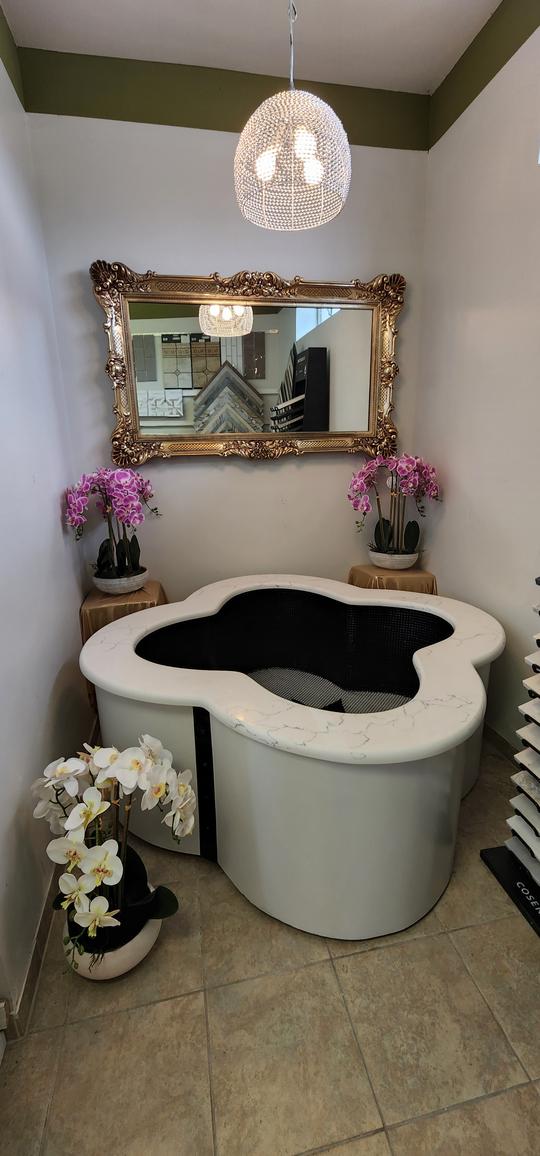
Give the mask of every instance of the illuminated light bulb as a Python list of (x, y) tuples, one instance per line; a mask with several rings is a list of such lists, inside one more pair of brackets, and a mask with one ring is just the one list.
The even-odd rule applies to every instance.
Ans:
[[(249, 306), (232, 307), (215, 304), (215, 306), (201, 305), (199, 311), (199, 324), (202, 332), (211, 337), (234, 337), (246, 335), (251, 332), (253, 325), (253, 309)], [(241, 315), (237, 312), (241, 308)]]
[(307, 158), (304, 162), (304, 177), (307, 184), (311, 186), (317, 186), (322, 182), (324, 174), (324, 166), (317, 156), (313, 156)]
[(245, 311), (245, 307), (241, 305), (237, 305), (233, 306), (233, 311), (235, 315), (239, 317), (243, 316), (243, 315)]
[(302, 161), (315, 155), (317, 151), (317, 143), (316, 138), (313, 133), (303, 126), (295, 130), (294, 139), (294, 149), (296, 157)]
[(255, 169), (257, 177), (261, 182), (266, 183), (270, 182), (274, 177), (276, 169), (276, 148), (269, 148), (260, 153), (255, 162)]

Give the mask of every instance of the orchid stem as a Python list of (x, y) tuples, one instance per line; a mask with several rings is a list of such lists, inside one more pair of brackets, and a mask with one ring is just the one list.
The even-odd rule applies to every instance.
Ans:
[(127, 855), (128, 835), (130, 818), (130, 814), (132, 806), (132, 796), (130, 795), (125, 803), (123, 821), (123, 830), (121, 854), (121, 858), (123, 869), (121, 882), (120, 905), (122, 907), (124, 898), (125, 880), (125, 871)]
[(374, 486), (375, 493), (378, 512), (378, 518), (380, 531), (381, 541), (383, 541), (383, 517), (381, 504), (379, 494), (377, 488)]

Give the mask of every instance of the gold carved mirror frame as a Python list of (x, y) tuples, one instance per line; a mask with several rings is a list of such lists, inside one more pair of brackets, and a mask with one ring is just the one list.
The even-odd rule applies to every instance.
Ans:
[[(96, 260), (90, 268), (94, 294), (106, 317), (104, 324), (109, 347), (106, 371), (113, 385), (116, 422), (112, 435), (112, 460), (120, 466), (138, 466), (152, 458), (216, 455), (222, 457), (238, 456), (255, 460), (270, 460), (293, 454), (339, 452), (389, 455), (395, 451), (397, 432), (392, 420), (394, 382), (399, 369), (394, 356), (397, 332), (396, 321), (403, 305), (406, 282), (401, 274), (383, 274), (366, 283), (356, 279), (348, 283), (309, 282), (297, 276), (287, 281), (274, 273), (242, 271), (228, 277), (215, 273), (207, 277), (166, 276), (149, 271), (140, 275), (121, 263)], [(197, 304), (222, 300), (235, 304), (284, 305), (299, 304), (359, 305), (372, 308), (369, 426), (368, 431), (305, 433), (293, 437), (277, 433), (200, 435), (194, 438), (184, 435), (157, 438), (141, 432), (138, 408), (130, 329), (129, 302), (140, 300)]]

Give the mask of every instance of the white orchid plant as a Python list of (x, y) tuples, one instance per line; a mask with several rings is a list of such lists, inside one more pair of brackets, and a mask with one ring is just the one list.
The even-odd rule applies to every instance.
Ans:
[(57, 759), (48, 765), (32, 789), (37, 801), (33, 813), (36, 818), (47, 820), (54, 838), (46, 848), (49, 859), (64, 867), (54, 907), (66, 910), (68, 932), (64, 939), (66, 955), (74, 970), (78, 967), (76, 956), (88, 951), (96, 962), (106, 951), (122, 945), (135, 935), (149, 918), (163, 918), (174, 913), (178, 905), (175, 895), (163, 887), (149, 888), (144, 865), (127, 840), (134, 792), (141, 791), (141, 810), (159, 809), (175, 840), (179, 841), (193, 832), (196, 801), (190, 770), (176, 771), (172, 764), (172, 755), (155, 737), (145, 734), (139, 738), (139, 745), (120, 750), (114, 747), (91, 747), (87, 743), (77, 757)]

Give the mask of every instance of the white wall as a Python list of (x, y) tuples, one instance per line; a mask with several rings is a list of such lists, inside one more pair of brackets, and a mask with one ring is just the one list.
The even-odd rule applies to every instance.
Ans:
[(540, 595), (532, 580), (540, 573), (540, 473), (539, 469), (540, 403), (540, 169), (537, 163), (540, 140), (540, 35), (538, 31), (515, 55), (429, 154), (421, 385), (417, 396), (416, 446), (442, 468), (446, 496), (432, 534), (429, 561), (437, 573), (441, 592), (478, 604), (500, 619), (507, 633), (507, 650), (493, 672), (488, 720), (510, 741), (519, 719), (515, 706), (527, 698), (520, 682), (527, 673), (522, 656), (532, 650), (531, 633), (539, 628), (530, 608)]
[[(87, 269), (94, 258), (120, 259), (136, 269), (188, 274), (231, 273), (242, 268), (271, 269), (285, 276), (300, 273), (310, 279), (370, 278), (380, 272), (399, 271), (410, 281), (408, 304), (401, 323), (397, 420), (406, 445), (410, 447), (419, 332), (419, 295), (426, 153), (354, 147), (352, 191), (342, 215), (323, 229), (295, 235), (272, 234), (243, 221), (234, 199), (232, 172), (236, 136), (227, 133), (35, 114), (29, 117), (53, 297), (59, 327), (61, 360), (68, 389), (71, 420), (80, 446), (80, 468), (88, 469), (109, 460), (109, 438), (112, 427), (111, 390), (103, 368), (106, 353), (101, 314), (93, 300)], [(344, 578), (350, 564), (365, 555), (366, 543), (358, 538), (345, 492), (355, 461), (347, 456), (315, 456), (272, 463), (214, 459), (179, 459), (151, 464), (143, 471), (152, 477), (163, 518), (142, 528), (143, 558), (165, 585), (169, 598), (182, 597), (200, 585), (228, 575), (281, 570)]]
[(61, 523), (61, 494), (74, 472), (65, 420), (65, 403), (39, 218), (36, 206), (26, 119), (4, 68), (0, 65), (0, 320), (2, 335), (0, 386), (2, 393), (2, 500), (0, 520), (2, 551), (2, 631), (0, 648), (2, 757), (0, 763), (0, 966), (3, 991), (16, 1003), (22, 988), (50, 875), (50, 864), (43, 852), (49, 829), (33, 820), (29, 785), (50, 759), (78, 747), (88, 735), (89, 719), (83, 684), (77, 668), (80, 557)]
[(372, 311), (367, 309), (357, 310), (342, 309), (308, 332), (296, 343), (298, 351), (313, 346), (327, 347), (328, 356), (330, 389), (330, 406), (329, 429), (337, 431), (364, 430), (369, 429), (369, 404), (371, 369), (371, 345)]

